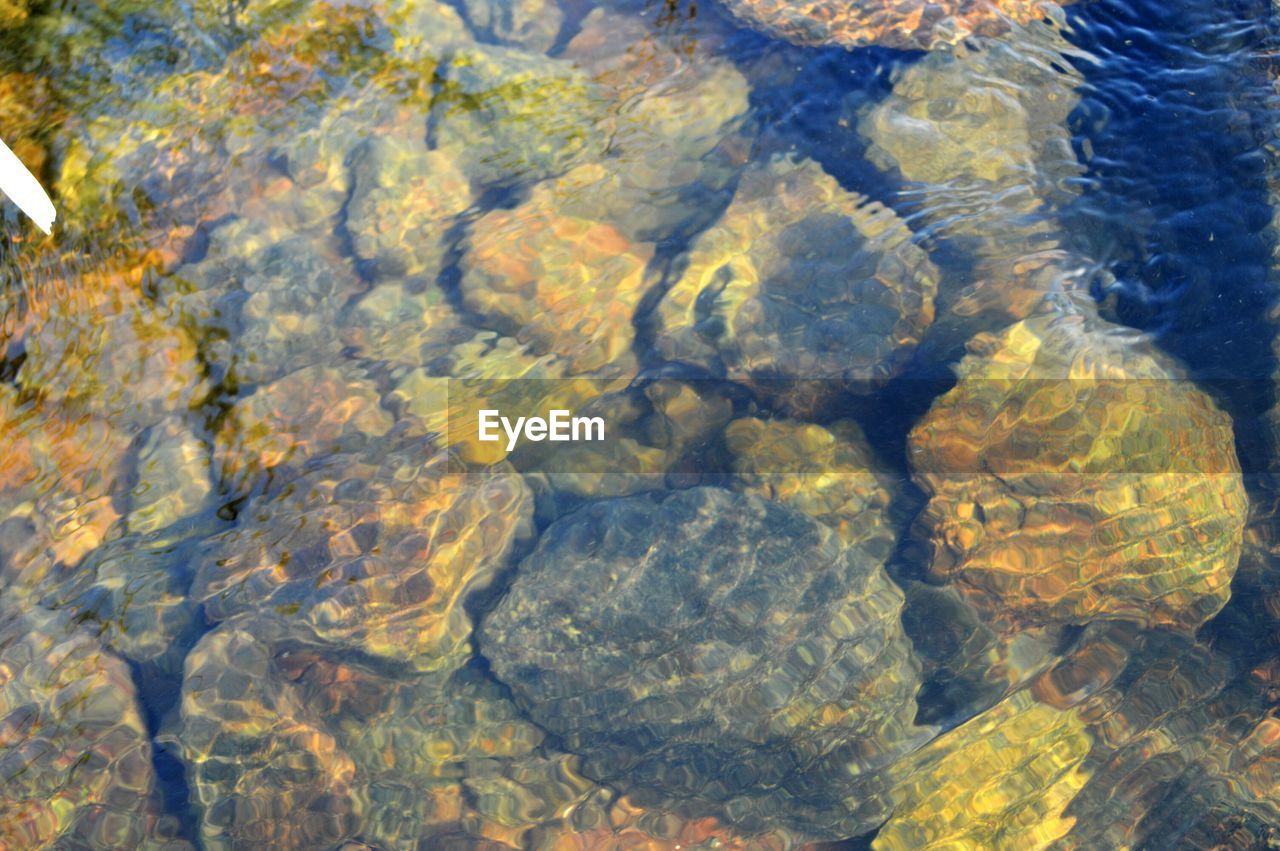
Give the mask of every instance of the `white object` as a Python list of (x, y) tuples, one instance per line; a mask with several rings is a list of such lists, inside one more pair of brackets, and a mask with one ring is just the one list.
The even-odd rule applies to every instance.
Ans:
[(51, 234), (51, 229), (56, 217), (56, 210), (48, 195), (36, 179), (19, 159), (4, 142), (0, 139), (0, 191), (16, 204), (19, 209), (33, 220), (38, 227), (47, 234)]

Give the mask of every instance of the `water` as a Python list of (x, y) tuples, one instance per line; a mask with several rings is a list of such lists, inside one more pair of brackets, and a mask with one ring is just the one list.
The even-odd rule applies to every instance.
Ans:
[[(0, 16), (0, 134), (54, 191), (60, 229), (48, 240), (5, 204), (0, 307), (0, 847), (416, 848), (819, 847), (1267, 847), (1280, 820), (1276, 736), (1275, 308), (1274, 20), (1267, 2), (1082, 3), (997, 25), (958, 46), (904, 51), (902, 35), (859, 46), (799, 46), (778, 38), (767, 5), (569, 1), (100, 4), (78, 0)], [(481, 409), (534, 417), (559, 407), (606, 424), (601, 442), (485, 442), (477, 430)]]

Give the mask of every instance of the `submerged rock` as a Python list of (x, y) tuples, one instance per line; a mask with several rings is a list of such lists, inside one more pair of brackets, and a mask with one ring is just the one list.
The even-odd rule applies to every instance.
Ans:
[(150, 740), (127, 664), (102, 649), (86, 630), (77, 629), (70, 618), (30, 606), (18, 615), (8, 602), (0, 606), (0, 747), (0, 846), (18, 849), (82, 848), (87, 849), (184, 849), (190, 846), (175, 837), (177, 824), (161, 817)]
[[(29, 73), (10, 73), (0, 70), (0, 137), (26, 167), (34, 174), (42, 174), (48, 155), (42, 136), (65, 120), (65, 116), (54, 100), (52, 88), (46, 78)], [(0, 32), (5, 28), (5, 0), (0, 0)]]
[(564, 214), (558, 207), (556, 195), (540, 183), (526, 203), (512, 210), (495, 210), (480, 218), (469, 231), (461, 288), (464, 305), (493, 321), (497, 329), (531, 346), (536, 353), (563, 356), (568, 375), (627, 375), (635, 373), (633, 313), (653, 280), (644, 273), (654, 253), (652, 244), (634, 244), (612, 225)]
[(192, 570), (190, 563), (198, 539), (221, 530), (222, 524), (211, 518), (190, 521), (160, 532), (129, 532), (104, 542), (73, 567), (63, 566), (37, 588), (40, 603), (51, 608), (73, 612), (78, 622), (93, 630), (104, 647), (139, 666), (148, 679), (159, 673), (170, 677), (181, 670), (183, 659), (204, 625), (196, 602), (188, 598)]
[[(66, 130), (68, 145), (58, 178), (61, 204), (69, 222), (88, 226), (139, 216), (134, 195), (139, 193), (153, 206), (146, 217), (163, 228), (192, 235), (197, 224), (243, 211), (245, 186), (280, 177), (268, 160), (277, 160), (279, 136), (301, 137), (323, 104), (350, 93), (396, 60), (392, 34), (373, 10), (360, 4), (335, 3), (322, 15), (308, 14), (306, 4), (268, 4), (270, 9), (241, 10), (241, 21), (256, 20), (254, 27), (229, 27), (227, 4), (194, 4), (212, 15), (193, 8), (80, 6), (56, 18), (58, 55), (50, 59), (52, 66), (77, 68), (77, 75), (61, 83), (77, 117)], [(160, 59), (153, 50), (141, 50), (121, 61), (119, 47), (111, 44), (121, 31), (163, 32), (174, 41), (170, 56)], [(171, 132), (176, 122), (184, 125), (184, 132)]]
[(601, 219), (619, 228), (633, 240), (655, 241), (689, 236), (711, 224), (721, 212), (745, 158), (750, 90), (745, 77), (717, 51), (718, 39), (704, 32), (695, 39), (682, 38), (641, 17), (596, 8), (583, 20), (580, 30), (565, 48), (564, 57), (582, 65), (606, 96), (607, 109), (604, 121), (611, 142), (605, 158), (570, 171), (550, 188), (559, 208), (572, 215)]
[(0, 437), (7, 449), (0, 467), (0, 590), (27, 600), (58, 565), (74, 566), (103, 541), (121, 515), (115, 501), (124, 489), (130, 437), (100, 419), (22, 400), (10, 386), (0, 386)]
[(938, 586), (915, 580), (902, 583), (905, 600), (902, 625), (922, 663), (925, 680), (920, 699), (922, 709), (917, 723), (936, 723), (972, 718), (1033, 679), (1059, 660), (1066, 628), (1055, 626), (1009, 633), (994, 628), (952, 587)]
[(213, 379), (238, 385), (272, 382), (293, 371), (336, 360), (341, 350), (334, 328), (346, 304), (364, 289), (350, 258), (337, 253), (331, 236), (296, 232), (282, 223), (241, 217), (218, 227), (211, 233), (207, 252), (199, 262), (182, 266), (162, 282), (164, 304), (176, 322), (187, 328), (201, 341), (202, 354)]
[(494, 46), (478, 45), (455, 51), (441, 72), (443, 80), (432, 110), (435, 146), (479, 185), (527, 183), (560, 174), (584, 159), (600, 154), (607, 140), (598, 124), (603, 114), (602, 95), (581, 70), (569, 63)]
[(663, 489), (688, 453), (693, 452), (712, 439), (732, 417), (732, 402), (718, 391), (722, 389), (711, 382), (689, 383), (663, 379), (645, 385), (642, 391), (634, 386), (609, 392), (587, 401), (576, 411), (579, 415), (601, 417), (608, 426), (604, 442), (558, 445), (543, 444), (522, 446), (511, 459), (540, 497), (550, 493), (550, 504), (540, 505), (540, 516), (559, 515), (576, 506), (579, 499), (627, 496), (645, 491)]
[(227, 415), (217, 438), (215, 457), (222, 480), (236, 493), (250, 492), (270, 470), (278, 477), (288, 470), (301, 469), (307, 461), (332, 455), (355, 454), (391, 430), (395, 419), (383, 408), (375, 385), (354, 366), (345, 364), (333, 367), (315, 366), (292, 372), (277, 381), (259, 387), (249, 395), (238, 400)]
[(465, 11), (472, 28), (500, 43), (524, 48), (535, 53), (546, 53), (554, 43), (563, 23), (564, 15), (555, 0), (463, 0), (461, 6)]
[(893, 789), (894, 814), (879, 831), (871, 847), (877, 851), (906, 851), (923, 847), (1044, 849), (1067, 833), (1075, 821), (1063, 813), (1089, 778), (1084, 763), (1092, 742), (1079, 715), (1036, 702), (1030, 693), (1022, 691), (940, 737), (898, 764), (893, 770), (903, 779)]
[(1085, 171), (1076, 159), (1066, 119), (1078, 103), (1084, 77), (1072, 64), (1092, 61), (1092, 57), (1071, 47), (1057, 25), (1018, 26), (1005, 39), (978, 39), (952, 52), (937, 52), (905, 68), (894, 81), (893, 92), (862, 116), (858, 129), (870, 142), (867, 156), (873, 163), (907, 183), (898, 195), (914, 220), (925, 224), (928, 234), (967, 255), (973, 268), (946, 276), (939, 293), (939, 318), (929, 337), (937, 360), (946, 359), (976, 333), (995, 330), (1029, 315), (1049, 291), (1077, 286), (1069, 271), (1082, 263), (1066, 253), (1057, 211), (1078, 192), (1075, 182)]
[(697, 851), (787, 851), (806, 847), (800, 836), (777, 826), (764, 833), (745, 834), (714, 818), (692, 818), (682, 816), (668, 809), (640, 805), (628, 796), (619, 797), (605, 788), (597, 786), (590, 796), (572, 806), (569, 811), (528, 831), (515, 846), (546, 851), (595, 851), (599, 849), (626, 849), (630, 851), (664, 851), (675, 848)]
[(953, 584), (992, 621), (1013, 628), (1060, 623), (1079, 624), (1100, 618), (1133, 619), (1145, 625), (1195, 629), (1226, 604), (1239, 556), (1247, 504), (1229, 419), (1144, 337), (1087, 314), (1062, 311), (1041, 314), (993, 335), (978, 337), (960, 366), (958, 386), (936, 401), (909, 437), (913, 476), (931, 499), (918, 521), (931, 549), (929, 572), (935, 580)]
[(381, 277), (422, 276), (432, 282), (440, 271), (446, 246), (444, 238), (450, 220), (471, 205), (471, 193), (467, 180), (446, 155), (426, 148), (424, 123), (419, 135), (396, 137), (379, 136), (369, 140), (358, 155), (354, 169), (355, 188), (347, 209), (347, 224), (357, 256), (374, 262)]
[(466, 761), (530, 753), (543, 734), (516, 717), (516, 710), (494, 685), (477, 678), (394, 675), (313, 645), (283, 622), (240, 619), (224, 624), (204, 637), (187, 659), (179, 722), (163, 738), (175, 744), (186, 765), (204, 847), (223, 849), (270, 847), (292, 848), (379, 847), (448, 847), (445, 839), (461, 834), (465, 803), (459, 778)]
[(734, 456), (733, 466), (739, 490), (779, 502), (823, 522), (852, 546), (881, 547), (885, 559), (896, 536), (885, 513), (896, 489), (892, 475), (874, 455), (857, 424), (846, 420), (827, 427), (787, 420), (768, 421), (752, 418), (733, 421), (725, 430), (725, 443)]
[(516, 547), (531, 535), (532, 500), (521, 478), (505, 469), (468, 473), (454, 471), (455, 463), (423, 439), (396, 448), (380, 443), (314, 464), (285, 485), (251, 499), (242, 510), (238, 526), (210, 541), (199, 562), (192, 591), (212, 619), (221, 620), (243, 612), (273, 613), (309, 631), (317, 643), (358, 648), (371, 656), (403, 662), (420, 671), (451, 671), (468, 658), (471, 622), (462, 605), (469, 594), (487, 588)]
[(578, 411), (592, 401), (611, 392), (621, 392), (631, 380), (625, 377), (607, 378), (574, 377), (563, 359), (551, 355), (537, 356), (511, 338), (482, 331), (446, 349), (438, 350), (434, 359), (421, 368), (397, 372), (396, 383), (389, 400), (402, 417), (412, 420), (412, 433), (427, 433), (441, 445), (451, 447), (465, 463), (483, 467), (508, 458), (508, 440), (479, 441), (480, 410), (496, 410), (510, 418), (534, 416), (546, 417), (551, 409)]
[(798, 45), (810, 47), (833, 46), (852, 48), (873, 45), (902, 49), (932, 49), (941, 45), (956, 44), (971, 36), (997, 34), (1006, 30), (1011, 22), (1025, 23), (1045, 16), (1059, 7), (1050, 0), (945, 0), (941, 3), (924, 0), (766, 0), (723, 0), (729, 11), (745, 24)]
[(1065, 812), (1075, 825), (1054, 847), (1168, 847), (1263, 848), (1275, 843), (1280, 812), (1277, 784), (1280, 755), (1272, 699), (1267, 698), (1253, 675), (1247, 680), (1239, 676), (1234, 663), (1185, 635), (1156, 631), (1143, 634), (1130, 624), (1112, 624), (1100, 629), (1090, 628), (1059, 664), (1036, 681), (1035, 691), (1056, 706), (1074, 705), (1094, 741), (1085, 765), (1091, 777)]
[(811, 409), (849, 385), (880, 382), (893, 376), (904, 364), (931, 321), (938, 273), (903, 223), (890, 209), (843, 189), (814, 162), (777, 158), (744, 173), (733, 202), (720, 221), (693, 242), (684, 270), (658, 305), (656, 347), (664, 358), (726, 371), (729, 378), (748, 380), (766, 397), (778, 397), (786, 408)]
[(376, 285), (345, 310), (340, 319), (339, 334), (343, 343), (352, 347), (358, 357), (408, 369), (420, 368), (446, 355), (456, 345), (462, 344), (476, 336), (477, 331), (465, 323), (449, 303), (445, 293), (433, 280), (418, 277), (410, 279), (390, 279)]
[[(0, 347), (22, 355), (16, 378), (21, 390), (73, 412), (100, 417), (119, 428), (141, 428), (154, 424), (169, 413), (181, 413), (201, 402), (208, 391), (194, 340), (179, 324), (165, 305), (155, 303), (143, 293), (162, 261), (159, 251), (135, 256), (104, 256), (90, 248), (86, 257), (38, 256), (32, 268), (19, 267), (25, 280), (14, 289), (26, 293), (26, 302), (15, 310), (16, 325)], [(119, 252), (128, 252), (132, 246), (127, 238)], [(5, 302), (16, 297), (14, 290), (2, 297)]]
[(880, 552), (845, 547), (829, 529), (796, 511), (752, 497), (712, 488), (698, 488), (657, 498), (637, 497), (593, 503), (550, 526), (519, 571), (510, 591), (482, 622), (480, 649), (535, 722), (558, 735), (567, 749), (582, 756), (584, 775), (632, 790), (641, 804), (673, 799), (693, 817), (715, 815), (754, 833), (780, 824), (825, 837), (851, 836), (872, 827), (884, 815), (880, 772), (910, 741), (919, 669), (898, 618), (903, 596), (882, 571)]
[(155, 532), (194, 515), (207, 506), (212, 491), (210, 450), (207, 444), (196, 437), (187, 423), (178, 418), (169, 418), (155, 425), (146, 435), (139, 449), (134, 474), (136, 483), (130, 492), (127, 523), (129, 531), (144, 533)]

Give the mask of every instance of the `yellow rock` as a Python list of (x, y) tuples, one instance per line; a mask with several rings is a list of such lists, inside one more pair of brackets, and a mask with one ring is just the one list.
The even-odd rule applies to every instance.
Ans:
[(942, 736), (894, 766), (895, 775), (903, 779), (893, 788), (894, 813), (871, 844), (876, 851), (909, 851), (920, 848), (1042, 850), (1069, 832), (1075, 820), (1063, 812), (1089, 778), (1083, 764), (1092, 744), (1083, 722), (1073, 711), (1063, 711), (1038, 703), (1024, 690)]
[(930, 572), (935, 579), (954, 584), (990, 621), (1012, 628), (1108, 618), (1131, 619), (1147, 625), (1194, 629), (1225, 605), (1239, 557), (1247, 505), (1229, 419), (1164, 356), (1138, 334), (1097, 320), (1085, 307), (1082, 313), (1055, 309), (974, 341), (959, 368), (958, 386), (936, 401), (910, 435), (910, 455), (915, 479), (931, 498), (917, 523), (931, 550)]
[(873, 539), (878, 539), (886, 555), (896, 536), (884, 514), (895, 492), (893, 477), (874, 455), (857, 424), (847, 420), (827, 427), (790, 420), (767, 421), (751, 418), (734, 421), (725, 430), (726, 445), (735, 456), (733, 467), (738, 478), (737, 489), (785, 504), (825, 523), (851, 544), (862, 545)]

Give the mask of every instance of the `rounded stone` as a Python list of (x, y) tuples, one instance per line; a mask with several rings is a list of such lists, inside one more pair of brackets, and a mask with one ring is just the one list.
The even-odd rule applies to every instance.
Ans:
[(693, 242), (682, 271), (657, 307), (656, 349), (667, 360), (691, 363), (753, 383), (762, 394), (780, 399), (784, 407), (807, 409), (846, 386), (881, 382), (899, 372), (932, 319), (938, 273), (903, 222), (888, 208), (842, 188), (813, 161), (778, 158), (748, 169), (722, 219)]
[(221, 620), (246, 612), (280, 616), (306, 630), (321, 644), (353, 647), (375, 657), (403, 662), (420, 671), (450, 671), (470, 657), (471, 620), (463, 605), (469, 594), (485, 589), (504, 566), (514, 548), (531, 535), (532, 497), (522, 479), (507, 468), (471, 473), (456, 472), (455, 461), (422, 439), (398, 448), (379, 443), (358, 454), (337, 456), (312, 464), (295, 478), (248, 501), (240, 515), (238, 526), (209, 541), (198, 563), (191, 596), (203, 602), (209, 618)]
[(780, 824), (828, 837), (855, 835), (882, 818), (877, 774), (909, 741), (920, 671), (899, 622), (902, 594), (887, 578), (878, 557), (843, 545), (833, 532), (809, 517), (774, 503), (712, 487), (592, 503), (550, 526), (521, 567), (509, 592), (482, 622), (479, 647), (534, 721), (559, 736), (567, 749), (582, 756), (585, 775), (643, 792), (641, 803), (674, 798), (704, 816), (714, 814), (752, 833)]
[(1001, 333), (977, 337), (958, 369), (959, 384), (936, 401), (909, 437), (914, 479), (931, 498), (917, 522), (931, 550), (929, 571), (934, 580), (952, 584), (992, 621), (1013, 628), (1061, 623), (1081, 624), (1098, 618), (1132, 619), (1147, 625), (1194, 629), (1225, 605), (1240, 554), (1247, 504), (1229, 418), (1141, 334), (1107, 324), (1085, 309), (1055, 309), (1014, 325)]

